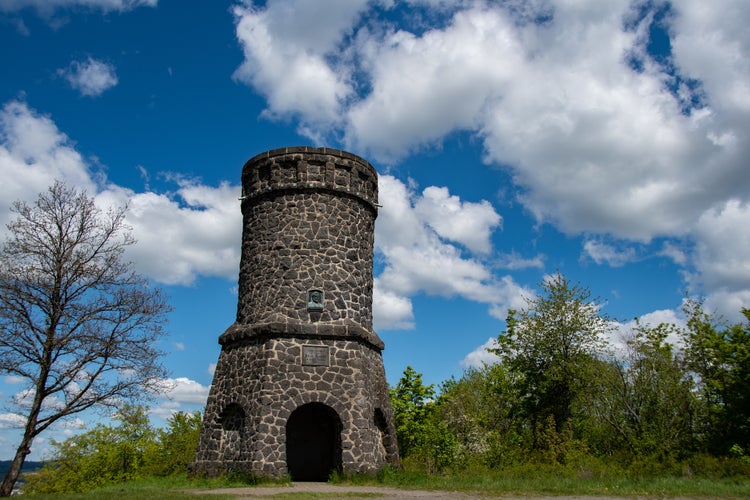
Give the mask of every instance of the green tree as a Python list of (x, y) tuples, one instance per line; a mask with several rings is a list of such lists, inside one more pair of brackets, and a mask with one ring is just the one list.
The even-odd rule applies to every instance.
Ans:
[(178, 412), (169, 419), (166, 428), (158, 430), (157, 445), (154, 455), (150, 457), (150, 465), (149, 470), (152, 474), (162, 476), (183, 473), (187, 470), (188, 464), (193, 461), (198, 442), (202, 420), (199, 412), (188, 413)]
[(519, 311), (510, 311), (507, 320), (507, 328), (498, 338), (498, 347), (490, 350), (500, 357), (503, 364), (518, 374), (518, 386), (525, 413), (533, 427), (546, 421), (548, 416), (553, 416), (557, 432), (564, 432), (571, 419), (574, 401), (582, 394), (587, 381), (586, 374), (592, 359), (603, 351), (605, 343), (604, 335), (610, 328), (608, 318), (600, 312), (600, 304), (591, 298), (590, 289), (569, 282), (562, 274), (558, 273), (549, 277), (540, 284), (542, 295), (527, 299), (527, 307)]
[(169, 308), (162, 293), (134, 271), (122, 258), (125, 248), (134, 242), (124, 223), (125, 207), (104, 213), (96, 207), (92, 198), (57, 182), (32, 205), (18, 201), (11, 207), (16, 217), (8, 226), (9, 234), (0, 252), (0, 372), (26, 380), (28, 397), (18, 401), (18, 412), (25, 416), (23, 434), (8, 472), (0, 486), (0, 496), (10, 495), (34, 439), (54, 423), (98, 405), (111, 405), (120, 400), (134, 400), (160, 389), (159, 381), (167, 375), (160, 362), (161, 353), (156, 349)]
[(439, 401), (439, 414), (450, 432), (456, 439), (462, 456), (466, 462), (476, 462), (489, 467), (509, 464), (515, 461), (522, 450), (523, 430), (520, 419), (516, 418), (519, 408), (514, 376), (501, 363), (466, 370), (459, 380), (452, 379), (442, 385)]
[(420, 463), (432, 472), (442, 469), (452, 463), (455, 449), (455, 440), (438, 416), (434, 385), (423, 385), (422, 374), (415, 371), (411, 366), (407, 366), (395, 388), (391, 389), (391, 399), (394, 412), (394, 420), (400, 456), (404, 463)]
[(675, 354), (673, 345), (666, 339), (677, 336), (678, 329), (675, 325), (663, 323), (653, 328), (637, 323), (633, 336), (626, 341), (626, 346), (611, 362), (609, 368), (601, 370), (599, 376), (593, 379), (596, 390), (592, 395), (591, 402), (598, 416), (606, 422), (612, 431), (612, 441), (618, 441), (635, 457), (653, 456), (663, 461), (669, 458), (676, 458), (692, 448), (696, 406), (692, 383), (685, 370), (681, 359)]
[(750, 449), (750, 359), (750, 310), (744, 308), (742, 312), (747, 320), (745, 324), (722, 325), (703, 310), (703, 305), (698, 301), (687, 301), (685, 308), (688, 318), (688, 326), (683, 335), (688, 366), (691, 371), (696, 374), (702, 396), (704, 419), (703, 434), (708, 451), (719, 454), (728, 454), (730, 450), (746, 452)]
[(50, 441), (54, 449), (52, 460), (37, 474), (29, 477), (29, 492), (48, 493), (83, 492), (107, 484), (122, 482), (141, 477), (146, 469), (148, 457), (155, 455), (156, 441), (156, 433), (150, 424), (145, 407), (126, 405), (114, 416), (120, 425), (114, 426), (98, 425), (88, 431), (69, 438), (62, 442)]
[(152, 475), (163, 476), (186, 472), (188, 463), (193, 459), (198, 440), (201, 421), (200, 414), (180, 412), (174, 414), (163, 429), (155, 429), (150, 425), (146, 407), (126, 405), (114, 416), (118, 424), (114, 426), (99, 424), (90, 430), (60, 442), (52, 441), (54, 452), (52, 459), (37, 473), (28, 478), (28, 491), (38, 493), (58, 493), (81, 492), (108, 484), (118, 483)]

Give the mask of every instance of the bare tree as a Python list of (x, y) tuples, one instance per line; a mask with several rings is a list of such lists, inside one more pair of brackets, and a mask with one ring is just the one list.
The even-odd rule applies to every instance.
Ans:
[(161, 291), (151, 286), (146, 278), (134, 272), (130, 263), (123, 260), (123, 251), (135, 242), (124, 222), (125, 207), (104, 212), (85, 193), (56, 182), (32, 204), (16, 201), (11, 210), (18, 216), (7, 226), (9, 231), (0, 255), (0, 372), (24, 379), (27, 384), (26, 391), (13, 402), (25, 418), (24, 432), (9, 471), (0, 486), (0, 497), (10, 495), (35, 438), (57, 421), (96, 406), (114, 406), (159, 390), (161, 380), (166, 376), (156, 344), (163, 334), (169, 306)]

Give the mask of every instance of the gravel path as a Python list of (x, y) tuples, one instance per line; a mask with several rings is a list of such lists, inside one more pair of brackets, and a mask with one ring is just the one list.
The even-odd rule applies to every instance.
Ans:
[[(272, 498), (286, 494), (291, 494), (299, 498), (305, 498), (304, 493), (311, 493), (315, 498), (334, 499), (368, 498), (401, 499), (470, 499), (491, 498), (487, 496), (460, 492), (425, 490), (408, 490), (388, 487), (336, 485), (327, 483), (307, 482), (299, 482), (284, 486), (254, 487), (228, 488), (209, 490), (190, 490), (194, 493), (209, 494), (226, 494), (235, 495), (240, 499), (253, 499)], [(504, 495), (500, 498), (507, 500), (524, 499), (522, 500), (614, 500), (618, 497), (571, 496), (537, 497)]]

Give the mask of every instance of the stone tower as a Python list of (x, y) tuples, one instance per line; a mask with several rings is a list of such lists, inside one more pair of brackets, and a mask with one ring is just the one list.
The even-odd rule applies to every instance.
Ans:
[(388, 464), (398, 464), (397, 442), (381, 354), (384, 344), (372, 328), (373, 254), (374, 224), (377, 213), (377, 171), (365, 160), (348, 152), (325, 148), (297, 147), (272, 150), (251, 158), (242, 170), (243, 233), (236, 322), (219, 337), (221, 350), (205, 411), (202, 432), (191, 472), (210, 476), (232, 471), (272, 477), (290, 475), (293, 480), (326, 480), (332, 471), (347, 473), (373, 473)]

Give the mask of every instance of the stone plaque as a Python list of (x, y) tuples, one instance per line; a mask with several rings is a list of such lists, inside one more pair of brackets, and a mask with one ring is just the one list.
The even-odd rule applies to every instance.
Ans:
[(302, 364), (309, 366), (330, 366), (329, 346), (303, 346), (302, 357)]

